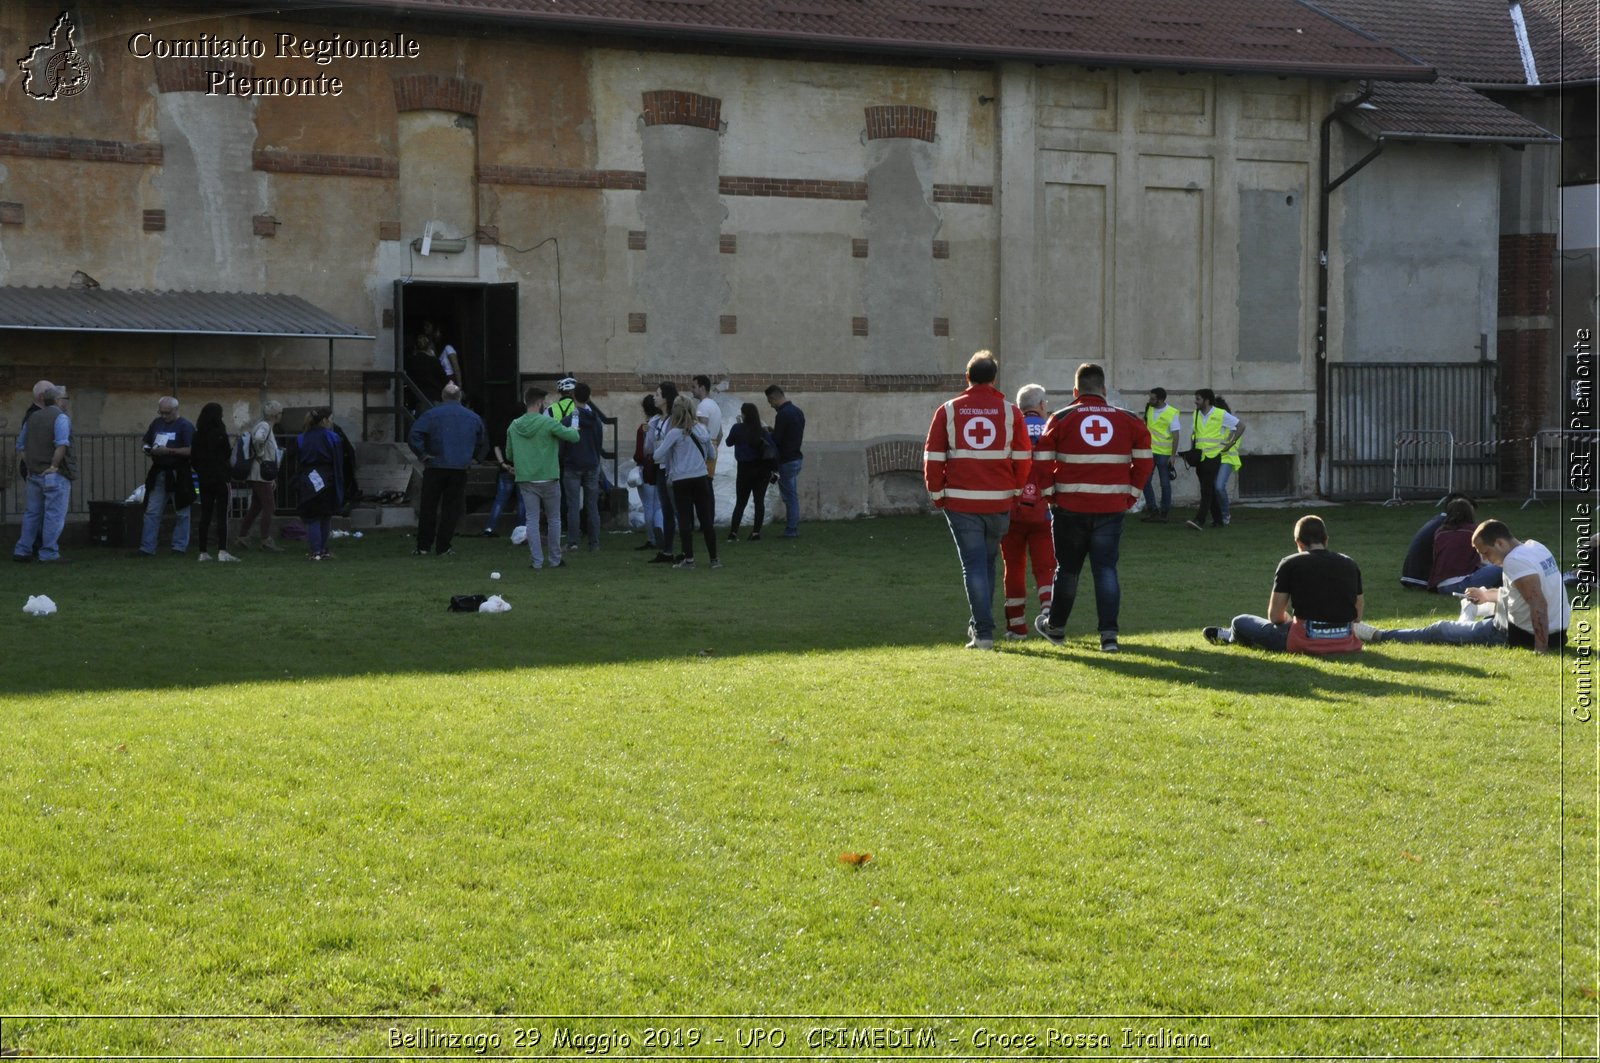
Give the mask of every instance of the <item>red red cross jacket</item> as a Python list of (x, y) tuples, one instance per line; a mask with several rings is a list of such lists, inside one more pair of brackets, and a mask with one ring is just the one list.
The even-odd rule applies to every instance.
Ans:
[(1022, 411), (993, 386), (978, 383), (936, 409), (925, 441), (924, 468), (926, 486), (935, 506), (968, 513), (1007, 513), (1028, 478), (1031, 462), (1031, 445)]
[(1133, 506), (1153, 468), (1150, 430), (1140, 416), (1111, 405), (1099, 395), (1083, 395), (1052, 416), (1035, 448), (1034, 461), (1052, 461), (1055, 479), (1051, 490), (1051, 504), (1070, 511), (1088, 513), (1122, 513)]

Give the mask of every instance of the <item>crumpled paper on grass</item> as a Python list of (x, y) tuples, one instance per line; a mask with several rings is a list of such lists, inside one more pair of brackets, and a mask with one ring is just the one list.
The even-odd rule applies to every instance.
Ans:
[(498, 595), (492, 595), (479, 606), (479, 613), (501, 613), (510, 611), (512, 607), (505, 599)]
[(42, 595), (38, 596), (30, 596), (23, 608), (24, 612), (30, 615), (39, 616), (51, 615), (58, 611), (56, 603), (47, 596)]

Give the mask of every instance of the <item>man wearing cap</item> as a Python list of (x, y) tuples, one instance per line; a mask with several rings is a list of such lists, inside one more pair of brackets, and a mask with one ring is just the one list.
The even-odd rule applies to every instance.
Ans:
[(66, 517), (76, 467), (71, 453), (70, 420), (65, 408), (69, 401), (66, 387), (50, 386), (38, 398), (44, 404), (27, 418), (18, 437), (27, 474), (27, 502), (19, 539), (14, 550), (14, 560), (24, 562), (33, 560), (36, 540), (38, 561), (49, 563), (60, 562), (59, 539)]
[(451, 544), (462, 508), (468, 469), (477, 458), (487, 450), (487, 430), (481, 417), (461, 404), (461, 388), (449, 383), (443, 390), (440, 404), (428, 410), (415, 422), (407, 443), (424, 464), (417, 538), (413, 554), (424, 555), (432, 548), (440, 556), (454, 554)]

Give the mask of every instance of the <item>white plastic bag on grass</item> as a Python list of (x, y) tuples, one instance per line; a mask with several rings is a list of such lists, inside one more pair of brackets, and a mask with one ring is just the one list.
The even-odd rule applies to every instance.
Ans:
[(492, 595), (479, 606), (479, 613), (503, 613), (511, 610), (512, 606), (499, 595)]
[(23, 608), (24, 612), (30, 615), (39, 616), (51, 615), (58, 611), (56, 603), (47, 596), (42, 595), (38, 596), (30, 596)]

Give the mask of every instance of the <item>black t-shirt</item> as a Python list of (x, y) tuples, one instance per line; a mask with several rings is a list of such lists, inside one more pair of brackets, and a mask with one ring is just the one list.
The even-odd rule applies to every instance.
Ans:
[(1293, 614), (1303, 620), (1337, 624), (1356, 620), (1355, 598), (1363, 592), (1360, 568), (1349, 556), (1323, 548), (1290, 555), (1281, 560), (1276, 570), (1273, 590), (1289, 595)]

